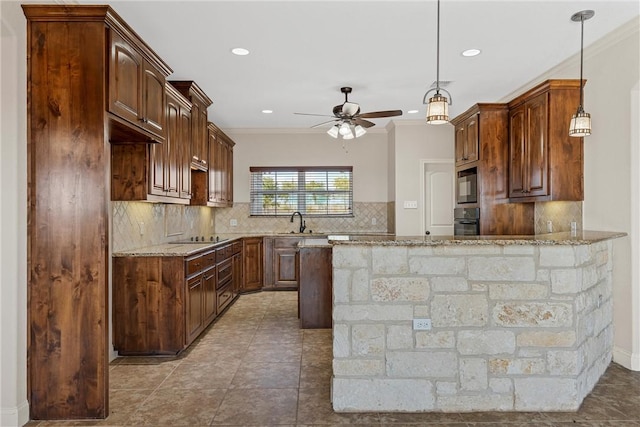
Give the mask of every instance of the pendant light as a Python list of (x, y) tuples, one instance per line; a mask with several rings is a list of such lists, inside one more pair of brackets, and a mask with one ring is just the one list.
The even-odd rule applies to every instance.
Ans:
[[(437, 0), (437, 59), (436, 66), (437, 70), (436, 85), (435, 89), (431, 89), (426, 92), (423, 98), (423, 104), (427, 104), (426, 122), (430, 124), (441, 124), (449, 122), (448, 105), (452, 104), (448, 98), (440, 93), (441, 90), (447, 94), (451, 99), (451, 96), (448, 91), (440, 88), (439, 71), (440, 21), (440, 0)], [(427, 100), (429, 93), (435, 90), (435, 95)]]
[(589, 136), (591, 133), (591, 119), (590, 114), (585, 112), (583, 108), (584, 95), (583, 72), (583, 51), (584, 21), (592, 18), (596, 13), (592, 10), (582, 10), (584, 11), (577, 12), (570, 17), (572, 21), (581, 23), (581, 39), (580, 62), (580, 102), (576, 113), (573, 115), (570, 123), (569, 136), (576, 137), (580, 137)]

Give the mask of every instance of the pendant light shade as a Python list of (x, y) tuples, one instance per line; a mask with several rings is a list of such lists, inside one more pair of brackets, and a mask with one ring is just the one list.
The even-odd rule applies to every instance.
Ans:
[(337, 138), (339, 134), (339, 130), (338, 125), (335, 125), (331, 127), (327, 132), (331, 137), (336, 138)]
[[(437, 40), (436, 85), (435, 89), (431, 89), (427, 91), (423, 98), (423, 104), (427, 104), (426, 122), (429, 124), (441, 124), (449, 122), (448, 105), (451, 105), (451, 95), (445, 90), (440, 88), (439, 72), (440, 20), (440, 0), (437, 1)], [(428, 95), (435, 90), (435, 94), (429, 99)], [(440, 93), (442, 91), (444, 92), (450, 97), (448, 98)]]
[(581, 23), (581, 37), (580, 60), (580, 102), (576, 112), (572, 117), (569, 129), (569, 136), (576, 137), (580, 137), (589, 136), (591, 133), (591, 118), (590, 114), (585, 112), (583, 107), (584, 95), (583, 66), (583, 51), (584, 29), (584, 21), (592, 18), (596, 13), (592, 10), (583, 10), (572, 15), (571, 18), (572, 21)]

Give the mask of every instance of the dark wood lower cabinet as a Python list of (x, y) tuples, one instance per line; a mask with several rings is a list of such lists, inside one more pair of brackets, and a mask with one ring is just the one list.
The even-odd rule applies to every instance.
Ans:
[(243, 239), (243, 282), (241, 292), (251, 292), (261, 290), (263, 285), (263, 237), (250, 237)]
[(298, 258), (297, 245), (303, 238), (296, 236), (287, 237), (277, 237), (265, 238), (265, 252), (264, 261), (265, 271), (264, 290), (297, 290), (299, 283)]
[(114, 348), (122, 355), (155, 355), (179, 353), (191, 344), (234, 300), (234, 256), (241, 256), (241, 252), (233, 254), (233, 246), (229, 244), (213, 250), (209, 249), (189, 256), (130, 256), (113, 258), (113, 312)]
[(300, 328), (332, 328), (332, 247), (300, 247), (299, 252), (299, 293), (298, 291)]

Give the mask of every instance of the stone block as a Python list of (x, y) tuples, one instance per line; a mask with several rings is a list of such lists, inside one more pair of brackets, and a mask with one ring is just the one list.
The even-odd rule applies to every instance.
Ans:
[(578, 385), (576, 379), (562, 378), (533, 378), (518, 378), (514, 379), (515, 400), (515, 410), (520, 411), (576, 411), (581, 402), (578, 396)]
[(542, 246), (539, 248), (540, 254), (540, 266), (547, 267), (572, 267), (576, 266), (576, 258), (573, 246), (561, 245), (556, 246)]
[(525, 331), (517, 334), (516, 342), (518, 347), (572, 347), (576, 342), (576, 335), (574, 331), (562, 331), (558, 332), (546, 331)]
[(513, 384), (512, 379), (508, 378), (490, 378), (489, 381), (489, 388), (492, 392), (497, 393), (513, 393)]
[(475, 358), (462, 358), (460, 361), (460, 389), (466, 391), (478, 391), (487, 389), (488, 383), (487, 362), (485, 359)]
[(406, 274), (408, 271), (407, 247), (389, 246), (383, 247), (373, 247), (371, 252), (372, 258), (372, 270), (373, 274)]
[(598, 275), (597, 268), (595, 264), (590, 265), (586, 266), (582, 269), (582, 289), (584, 290), (588, 289), (597, 284), (598, 280)]
[(465, 295), (447, 294), (433, 295), (431, 304), (432, 322), (434, 327), (485, 326), (488, 322), (488, 302), (486, 296), (481, 294)]
[(351, 336), (352, 342), (351, 344), (352, 354), (358, 356), (376, 356), (384, 354), (385, 334), (385, 326), (382, 324), (360, 324), (358, 325), (353, 325), (351, 331)]
[(433, 292), (461, 292), (469, 290), (469, 286), (467, 280), (463, 277), (449, 277), (445, 276), (443, 277), (434, 277), (430, 279), (431, 288)]
[(386, 341), (386, 345), (387, 349), (393, 350), (402, 349), (410, 349), (414, 346), (412, 325), (387, 325)]
[(436, 384), (436, 393), (438, 396), (443, 395), (453, 395), (457, 394), (457, 389), (458, 385), (457, 382), (439, 381)]
[(547, 269), (538, 269), (536, 273), (536, 281), (539, 282), (544, 283), (548, 283), (550, 280), (550, 271)]
[(434, 247), (430, 246), (410, 246), (407, 253), (409, 258), (417, 256), (422, 256), (420, 257), (428, 256), (432, 256), (434, 253)]
[(333, 316), (334, 322), (365, 321), (392, 321), (413, 320), (413, 309), (411, 305), (386, 305), (364, 304), (362, 305), (335, 305), (333, 311)]
[(515, 350), (515, 336), (514, 332), (505, 330), (463, 330), (458, 333), (457, 348), (461, 355), (481, 355), (512, 354)]
[(457, 376), (458, 364), (456, 352), (441, 352), (431, 351), (427, 352), (415, 351), (395, 351), (386, 353), (387, 362), (386, 369), (386, 373), (388, 377), (399, 378), (453, 378)]
[(540, 358), (497, 358), (489, 360), (489, 372), (494, 375), (530, 375), (543, 374), (545, 371), (545, 360)]
[(379, 376), (384, 374), (385, 368), (385, 364), (383, 359), (333, 359), (333, 376)]
[(342, 246), (338, 245), (333, 247), (332, 260), (333, 268), (369, 268), (369, 261), (371, 257), (371, 248), (364, 246)]
[(438, 396), (438, 400), (437, 409), (444, 412), (454, 412), (495, 411), (513, 411), (513, 396), (502, 394), (474, 394), (471, 395)]
[(529, 245), (505, 245), (503, 248), (503, 255), (534, 255), (536, 247)]
[(519, 300), (542, 299), (546, 298), (548, 295), (549, 287), (543, 284), (529, 283), (495, 283), (493, 284), (489, 284), (489, 298), (496, 300)]
[(353, 271), (351, 279), (351, 300), (355, 302), (362, 302), (370, 300), (369, 281), (369, 271), (366, 269), (359, 269)]
[(466, 267), (465, 258), (461, 257), (437, 257), (413, 257), (409, 259), (409, 270), (411, 274), (428, 275), (461, 275), (465, 273)]
[(415, 305), (414, 308), (414, 317), (419, 318), (428, 317), (426, 318), (430, 317), (430, 307), (427, 305)]
[(561, 351), (551, 350), (547, 352), (547, 364), (548, 370), (551, 375), (561, 375), (576, 376), (583, 370), (583, 356), (582, 352), (576, 350), (572, 351)]
[(468, 276), (469, 280), (502, 281), (534, 281), (536, 277), (536, 273), (534, 260), (530, 257), (499, 257), (472, 257), (468, 259)]
[(424, 277), (383, 277), (379, 278), (375, 278), (371, 280), (371, 296), (374, 301), (395, 302), (393, 301), (425, 302), (428, 300), (430, 292), (429, 280)]
[(435, 405), (434, 387), (430, 381), (422, 379), (396, 379), (376, 378), (368, 379), (334, 378), (332, 382), (332, 397), (333, 409), (337, 412), (370, 412), (393, 411), (415, 412), (433, 410)]
[(333, 299), (334, 303), (348, 303), (350, 300), (350, 292), (351, 278), (352, 274), (351, 270), (338, 269), (333, 272)]
[(550, 271), (550, 279), (552, 291), (555, 294), (575, 294), (581, 291), (582, 285), (582, 269), (555, 269)]
[(471, 286), (471, 291), (474, 292), (486, 292), (488, 289), (488, 285), (483, 283), (472, 283)]
[(440, 331), (436, 332), (432, 331), (416, 331), (415, 336), (417, 349), (432, 348), (455, 348), (455, 335), (454, 331)]
[(446, 255), (459, 256), (489, 255), (497, 255), (501, 254), (502, 250), (499, 246), (493, 245), (446, 245), (442, 247), (443, 252), (442, 253)]
[(573, 308), (571, 304), (567, 303), (536, 302), (524, 303), (517, 303), (501, 303), (494, 306), (492, 317), (494, 324), (507, 327), (569, 327), (573, 325)]
[(333, 329), (333, 352), (334, 358), (346, 357), (350, 357), (350, 345), (349, 326), (344, 324), (338, 324), (334, 322)]

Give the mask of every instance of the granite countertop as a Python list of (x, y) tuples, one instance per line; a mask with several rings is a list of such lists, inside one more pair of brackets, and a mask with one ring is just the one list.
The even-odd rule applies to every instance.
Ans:
[(508, 236), (398, 236), (383, 233), (373, 234), (344, 233), (340, 234), (323, 233), (313, 234), (268, 233), (252, 234), (225, 234), (219, 236), (224, 240), (217, 242), (203, 242), (169, 243), (122, 251), (114, 252), (112, 257), (139, 256), (188, 256), (209, 249), (214, 249), (244, 237), (259, 236), (287, 236), (304, 238), (297, 247), (325, 247), (335, 245), (405, 246), (431, 246), (454, 245), (462, 246), (497, 245), (586, 245), (602, 241), (626, 236), (626, 233), (618, 232), (586, 231), (578, 231), (577, 233), (563, 232), (538, 235)]
[(384, 246), (433, 246), (450, 245), (467, 246), (490, 245), (585, 245), (626, 236), (626, 233), (620, 232), (586, 231), (568, 232), (561, 232), (537, 235), (475, 236), (349, 236), (349, 239), (332, 239), (330, 235), (328, 241), (334, 245), (361, 245)]

